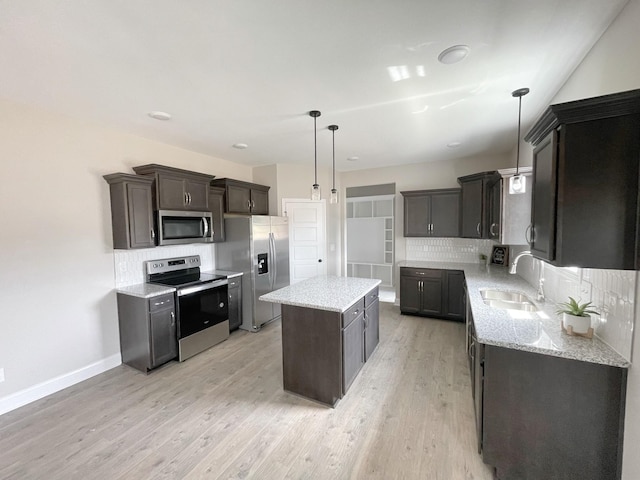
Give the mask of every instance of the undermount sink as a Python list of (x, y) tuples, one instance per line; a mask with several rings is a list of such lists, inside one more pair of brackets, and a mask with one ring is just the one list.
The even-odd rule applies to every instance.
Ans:
[(489, 289), (481, 289), (480, 292), (483, 299), (484, 303), (494, 308), (526, 311), (529, 312), (533, 312), (539, 310), (536, 306), (524, 293), (512, 291), (505, 291)]

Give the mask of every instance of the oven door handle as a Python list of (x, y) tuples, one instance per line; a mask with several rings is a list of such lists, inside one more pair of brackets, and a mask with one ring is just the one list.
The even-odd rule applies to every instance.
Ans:
[(228, 285), (228, 279), (224, 279), (213, 282), (195, 286), (183, 288), (177, 290), (177, 296), (179, 297), (211, 289), (217, 288), (221, 286)]

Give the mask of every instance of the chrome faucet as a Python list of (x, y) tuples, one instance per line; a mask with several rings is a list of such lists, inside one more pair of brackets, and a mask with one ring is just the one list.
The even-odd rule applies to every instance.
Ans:
[(513, 260), (510, 266), (509, 273), (512, 274), (516, 274), (518, 261), (524, 256), (529, 256), (534, 257), (531, 252), (531, 251), (527, 250), (518, 254)]

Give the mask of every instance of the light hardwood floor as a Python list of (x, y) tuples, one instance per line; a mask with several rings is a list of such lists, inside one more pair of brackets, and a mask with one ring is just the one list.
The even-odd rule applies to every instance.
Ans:
[(400, 315), (398, 307), (381, 302), (381, 342), (346, 395), (334, 410), (284, 392), (282, 386), (280, 323), (269, 324), (260, 333), (236, 332), (225, 342), (182, 363), (172, 362), (147, 376), (124, 365), (0, 417), (0, 478), (5, 479), (241, 479), (414, 479), (447, 480), (492, 479), (492, 473), (475, 450), (474, 415), (464, 345), (464, 326), (458, 323)]

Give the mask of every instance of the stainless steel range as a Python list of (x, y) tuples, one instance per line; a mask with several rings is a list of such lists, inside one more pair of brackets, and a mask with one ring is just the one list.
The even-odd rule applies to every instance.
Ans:
[(178, 360), (182, 361), (195, 355), (228, 338), (229, 334), (228, 305), (228, 281), (226, 276), (217, 275), (201, 272), (201, 262), (200, 255), (156, 260), (145, 262), (145, 268), (147, 276), (147, 283), (176, 287), (175, 297), (177, 326)]

